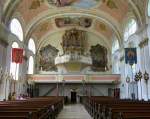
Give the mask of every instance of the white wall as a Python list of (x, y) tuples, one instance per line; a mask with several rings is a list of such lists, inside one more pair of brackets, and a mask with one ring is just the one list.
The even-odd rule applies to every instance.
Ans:
[[(142, 78), (142, 81), (137, 84), (129, 84), (129, 96), (128, 93), (128, 84), (126, 83), (126, 79), (127, 75), (131, 78), (130, 80), (132, 81), (132, 74), (134, 79), (135, 75), (136, 72), (139, 72), (140, 69), (143, 75), (146, 70), (150, 75), (150, 41), (149, 39), (148, 44), (149, 45), (145, 45), (142, 49), (139, 45), (145, 38), (149, 38), (150, 40), (150, 21), (148, 21), (148, 26), (146, 25), (144, 25), (139, 28), (138, 29), (136, 33), (129, 37), (127, 42), (123, 44), (122, 45), (122, 50), (124, 53), (124, 48), (133, 47), (137, 48), (137, 64), (135, 66), (135, 73), (132, 69), (131, 71), (131, 66), (130, 68), (129, 64), (125, 64), (125, 62), (124, 60), (120, 62), (120, 67), (121, 71), (120, 71), (122, 79), (121, 77), (121, 81), (122, 80), (120, 85), (119, 86), (121, 90), (121, 98), (131, 98), (131, 92), (133, 91), (133, 87), (134, 87), (134, 92), (136, 94), (136, 98), (140, 99), (144, 99), (145, 100), (150, 99), (150, 81), (148, 81), (148, 99), (147, 96), (147, 86), (145, 82), (144, 78)], [(123, 55), (125, 54), (121, 55), (120, 56), (120, 58), (125, 56)], [(142, 97), (141, 95), (142, 92)], [(121, 52), (119, 53), (121, 54)], [(142, 89), (141, 87), (142, 85)]]
[[(81, 84), (64, 84), (64, 87), (63, 84), (59, 84), (59, 95), (64, 96), (62, 95), (67, 96), (70, 98), (71, 94), (71, 91), (74, 89), (77, 93), (77, 95), (81, 96), (85, 95), (98, 96), (108, 96), (108, 88), (112, 88), (113, 90), (114, 86), (115, 85), (109, 84), (88, 84), (90, 85), (84, 84), (85, 85)], [(57, 84), (35, 84), (39, 86), (39, 95), (42, 96), (50, 89), (54, 87), (56, 88), (48, 95), (52, 96), (56, 96), (57, 94)]]
[[(0, 43), (0, 64), (3, 68), (3, 71), (6, 71), (6, 69), (9, 73), (10, 69), (11, 55), (11, 46), (13, 42), (17, 42), (18, 43), (20, 48), (23, 48), (24, 46), (24, 44), (18, 40), (18, 38), (14, 35), (10, 33), (8, 29), (3, 26), (5, 25), (0, 24), (0, 41), (1, 39), (7, 42), (8, 44), (8, 46), (4, 46), (4, 45)], [(10, 91), (11, 90), (12, 93), (13, 91), (13, 86), (12, 89), (10, 89), (9, 85), (10, 84), (7, 80), (7, 88), (6, 85), (6, 80), (4, 80), (0, 82), (0, 100), (3, 100), (5, 97), (6, 96), (7, 98)], [(19, 75), (21, 79), (25, 79), (25, 78), (27, 71), (27, 66), (26, 62), (28, 61), (24, 61), (24, 63), (20, 65), (20, 69), (22, 70), (19, 70), (19, 74), (21, 75)], [(25, 91), (22, 89), (23, 90), (18, 92), (18, 85), (16, 85), (16, 90), (19, 96), (19, 92), (20, 93)], [(6, 88), (6, 92), (5, 90)]]
[(2, 12), (3, 8), (2, 7), (2, 1), (0, 1), (0, 22), (1, 24)]

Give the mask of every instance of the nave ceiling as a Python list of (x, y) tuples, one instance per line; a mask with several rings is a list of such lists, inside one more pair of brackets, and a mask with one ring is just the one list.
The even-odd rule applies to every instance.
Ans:
[[(94, 34), (98, 34), (100, 38), (101, 39), (108, 44), (109, 47), (111, 47), (112, 38), (114, 35), (118, 38), (120, 43), (121, 43), (122, 35), (122, 31), (124, 19), (126, 19), (128, 12), (132, 11), (135, 15), (138, 20), (139, 20), (139, 25), (143, 23), (140, 21), (144, 21), (144, 17), (140, 14), (143, 14), (143, 9), (144, 7), (145, 9), (147, 0), (133, 0), (1, 0), (1, 4), (5, 7), (3, 9), (4, 11), (4, 15), (3, 20), (7, 25), (13, 17), (17, 17), (21, 22), (23, 27), (25, 43), (30, 37), (34, 37), (37, 42), (36, 43), (37, 47), (41, 45), (40, 44), (44, 38), (45, 38), (51, 34), (65, 30), (74, 27), (78, 27), (78, 28), (86, 31), (91, 32)], [(67, 20), (69, 20), (69, 23), (67, 23)], [(89, 25), (88, 27), (86, 26)]]

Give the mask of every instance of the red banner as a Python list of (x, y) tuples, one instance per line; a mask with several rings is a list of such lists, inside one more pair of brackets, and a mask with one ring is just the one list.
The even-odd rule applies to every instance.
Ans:
[(22, 63), (23, 59), (23, 49), (21, 48), (12, 48), (12, 62), (18, 63)]

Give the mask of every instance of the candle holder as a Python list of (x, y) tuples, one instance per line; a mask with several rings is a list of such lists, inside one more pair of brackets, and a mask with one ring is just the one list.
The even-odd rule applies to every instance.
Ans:
[(128, 99), (129, 97), (129, 88), (130, 78), (127, 74), (126, 81), (127, 85), (128, 83)]
[(140, 78), (137, 72), (135, 75), (134, 81), (135, 80), (137, 83), (140, 79)]
[(142, 78), (142, 73), (139, 69), (138, 76), (139, 80), (143, 79)]
[(126, 81), (128, 83), (130, 83), (130, 78), (127, 74)]
[(149, 98), (148, 95), (148, 86), (149, 74), (145, 71), (144, 75), (143, 73), (144, 79), (146, 83), (147, 95), (147, 100)]
[(137, 93), (136, 91), (137, 95), (137, 100), (138, 98), (138, 83), (141, 79), (141, 71), (140, 73), (136, 73), (135, 76), (134, 80), (135, 80), (137, 88)]
[(143, 73), (144, 79), (147, 83), (149, 79), (149, 74), (145, 71), (144, 75)]
[(142, 82), (141, 84), (142, 76), (142, 72), (139, 70), (137, 77), (139, 78), (141, 90), (141, 100), (142, 98)]

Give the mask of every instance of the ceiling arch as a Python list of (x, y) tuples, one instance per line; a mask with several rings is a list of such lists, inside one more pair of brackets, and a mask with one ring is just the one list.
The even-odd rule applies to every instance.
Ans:
[(15, 11), (21, 0), (6, 0), (3, 7), (3, 21), (7, 26), (8, 24), (8, 23), (10, 19), (13, 15), (13, 14)]
[[(32, 19), (27, 25), (25, 29), (25, 38), (28, 39), (32, 33), (40, 23), (45, 21), (45, 20), (53, 18), (57, 16), (67, 15), (80, 14), (85, 16), (89, 16), (99, 20), (100, 21), (101, 21), (108, 25), (113, 31), (116, 35), (119, 40), (120, 45), (122, 42), (122, 34), (121, 29), (122, 31), (121, 23), (120, 23), (114, 18), (113, 17), (110, 13), (108, 15), (108, 10), (109, 12), (113, 11), (117, 11), (112, 8), (112, 10), (108, 8), (109, 9), (103, 9), (106, 8), (106, 3), (105, 5), (103, 1), (103, 5), (105, 6), (98, 6), (98, 4), (95, 8), (89, 9), (73, 9), (69, 7), (58, 7), (60, 8), (55, 7), (46, 9), (45, 10), (44, 12), (42, 11), (39, 13), (34, 17)], [(13, 15), (13, 13), (15, 13), (18, 9), (18, 7), (23, 1), (30, 2), (34, 0), (5, 0), (4, 8), (2, 9), (4, 10), (3, 17), (4, 15), (3, 20), (6, 23), (4, 24), (8, 24), (10, 19)], [(123, 6), (123, 5), (119, 3), (121, 3), (125, 2), (131, 5), (133, 7), (130, 9), (133, 9), (136, 15), (136, 16), (142, 25), (142, 17), (140, 13), (140, 9), (138, 9), (138, 6), (137, 6), (135, 1), (140, 1), (138, 0), (126, 0), (128, 1), (120, 0), (116, 0), (115, 3), (117, 5), (116, 7), (122, 8)], [(55, 9), (55, 12), (51, 12), (53, 8)], [(45, 1), (47, 0), (43, 0), (41, 1)], [(36, 10), (35, 11), (37, 14)], [(121, 6), (118, 6), (119, 5)]]
[[(81, 28), (78, 27), (79, 30), (81, 30), (92, 33), (99, 37), (101, 41), (102, 40), (104, 43), (106, 48), (107, 47), (110, 52), (111, 50), (111, 44), (103, 34), (101, 34), (98, 32), (92, 29), (88, 29), (88, 30), (85, 28), (83, 28), (79, 27)], [(42, 37), (39, 41), (37, 45), (37, 53), (39, 50), (43, 45), (46, 41), (49, 36), (55, 33), (63, 31), (69, 29), (67, 28), (62, 28), (64, 29), (59, 29), (55, 31), (55, 30), (49, 32), (43, 36)]]
[[(3, 9), (4, 12), (3, 15), (6, 16), (5, 19), (6, 22), (8, 20), (8, 16), (10, 16), (10, 13), (14, 11), (16, 8), (17, 10), (17, 5), (23, 0), (5, 0), (4, 6)], [(139, 11), (137, 7), (133, 1), (134, 0), (127, 0), (127, 2), (129, 2), (137, 14), (138, 17), (141, 22), (143, 22), (141, 20), (141, 16)]]
[[(79, 15), (91, 17), (95, 19), (97, 19), (108, 25), (114, 32), (121, 43), (121, 35), (119, 31), (120, 31), (119, 26), (120, 25), (116, 22), (115, 21), (115, 20), (110, 21), (109, 19), (102, 17), (102, 14), (100, 15), (99, 16), (97, 15), (98, 13), (95, 14), (91, 12), (90, 14), (88, 10), (87, 14), (85, 11), (81, 11), (75, 12), (76, 11), (72, 12), (67, 11), (63, 12), (62, 10), (62, 13), (52, 13), (54, 14), (50, 13), (52, 14), (46, 12), (47, 14), (48, 15), (43, 14), (45, 15), (38, 15), (40, 16), (33, 20), (32, 21), (27, 27), (25, 35), (27, 40), (28, 39), (32, 33), (33, 30), (36, 29), (37, 26), (43, 22), (47, 21), (46, 20), (54, 18), (59, 16), (66, 15)], [(106, 15), (103, 14), (105, 17)], [(113, 21), (115, 22), (112, 22)]]
[(129, 0), (130, 5), (132, 6), (137, 18), (138, 18), (138, 19), (140, 23), (141, 25), (142, 23), (142, 18), (140, 14), (140, 12), (136, 5), (135, 4), (132, 0)]

